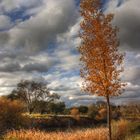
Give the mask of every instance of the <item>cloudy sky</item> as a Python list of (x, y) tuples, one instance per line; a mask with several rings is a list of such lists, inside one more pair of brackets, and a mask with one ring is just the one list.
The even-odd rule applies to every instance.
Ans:
[[(79, 55), (77, 48), (80, 43), (80, 39), (78, 38), (79, 24), (81, 19), (79, 15), (79, 0), (0, 0), (0, 71), (0, 95), (7, 94), (11, 92), (11, 91), (21, 79), (30, 79), (47, 82), (49, 89), (53, 92), (58, 93), (63, 101), (66, 101), (66, 105), (75, 105), (92, 103), (100, 99), (94, 96), (91, 96), (80, 91), (81, 81), (79, 74)], [(104, 8), (106, 13), (110, 12), (115, 14), (113, 23), (119, 27), (120, 29), (119, 37), (121, 42), (120, 49), (126, 52), (125, 63), (125, 70), (122, 77), (128, 83), (124, 94), (119, 97), (112, 100), (118, 103), (124, 103), (130, 101), (140, 101), (140, 28), (140, 0), (102, 0), (104, 4)]]

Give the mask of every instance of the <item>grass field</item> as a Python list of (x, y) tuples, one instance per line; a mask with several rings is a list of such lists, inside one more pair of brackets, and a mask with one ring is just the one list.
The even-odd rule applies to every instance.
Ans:
[[(91, 128), (85, 129), (69, 130), (62, 132), (63, 131), (48, 132), (37, 130), (25, 130), (13, 131), (9, 132), (4, 136), (3, 140), (67, 140), (65, 139), (70, 140), (107, 140), (108, 129), (104, 127), (99, 127), (101, 128)], [(138, 127), (135, 123), (134, 125), (131, 123), (125, 120), (121, 120), (117, 122), (113, 122), (112, 127), (113, 125), (113, 140), (139, 140), (140, 138), (140, 136), (137, 131), (137, 133), (133, 132)]]
[(106, 140), (107, 129), (105, 128), (97, 128), (99, 129), (95, 129), (91, 130), (93, 129), (81, 130), (77, 130), (74, 132), (75, 131), (61, 132), (50, 132), (50, 133), (33, 130), (29, 130), (25, 131), (26, 130), (15, 131), (8, 133), (4, 140), (13, 140), (11, 139), (20, 140), (67, 140), (65, 139), (70, 140), (82, 140), (86, 139), (87, 140), (91, 140), (95, 139), (96, 140), (100, 139), (102, 140)]

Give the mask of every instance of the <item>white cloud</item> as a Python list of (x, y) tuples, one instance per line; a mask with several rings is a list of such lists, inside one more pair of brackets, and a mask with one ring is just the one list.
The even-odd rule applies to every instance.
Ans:
[(129, 82), (138, 83), (140, 81), (139, 76), (140, 78), (140, 65), (139, 67), (135, 66), (130, 66), (132, 67), (128, 67), (125, 69), (124, 76), (124, 80)]
[(135, 85), (129, 82), (127, 82), (126, 90), (129, 91), (140, 91), (140, 85)]

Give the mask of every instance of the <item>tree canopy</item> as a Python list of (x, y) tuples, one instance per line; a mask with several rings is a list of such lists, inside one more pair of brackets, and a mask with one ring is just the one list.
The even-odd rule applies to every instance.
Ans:
[(49, 89), (48, 91), (47, 85), (41, 82), (38, 82), (26, 80), (21, 80), (23, 81), (20, 81), (17, 85), (16, 89), (13, 90), (11, 94), (7, 96), (10, 99), (19, 99), (25, 102), (27, 106), (28, 110), (30, 113), (34, 110), (37, 105), (36, 103), (39, 103), (36, 101), (41, 101), (50, 102), (56, 99), (60, 99), (59, 98), (58, 94), (52, 93), (50, 93)]

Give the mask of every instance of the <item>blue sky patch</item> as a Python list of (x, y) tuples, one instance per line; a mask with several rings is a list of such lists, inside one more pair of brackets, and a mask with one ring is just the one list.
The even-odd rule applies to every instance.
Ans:
[(10, 17), (12, 22), (14, 22), (18, 20), (20, 20), (24, 21), (29, 19), (30, 17), (30, 16), (25, 14), (25, 11), (28, 9), (24, 8), (19, 8), (21, 9), (15, 9), (9, 12), (8, 12), (4, 14)]

